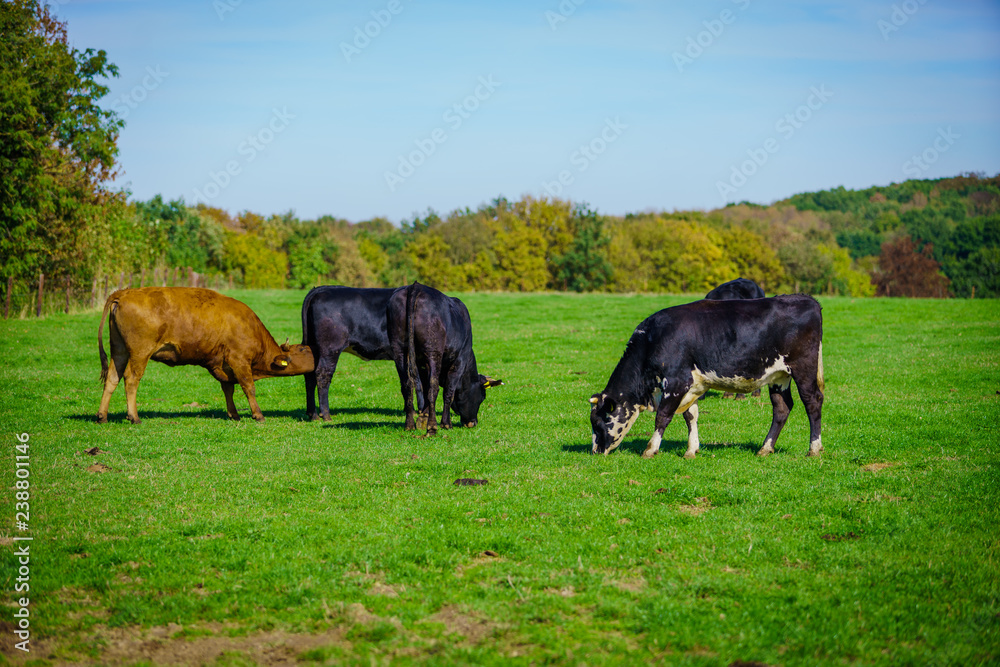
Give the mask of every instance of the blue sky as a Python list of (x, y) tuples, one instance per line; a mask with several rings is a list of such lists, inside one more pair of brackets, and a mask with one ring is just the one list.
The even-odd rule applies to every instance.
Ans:
[(495, 198), (552, 195), (590, 203), (604, 213), (717, 208), (730, 200), (769, 203), (796, 193), (845, 185), (849, 189), (975, 171), (1000, 173), (1000, 2), (911, 0), (893, 2), (720, 0), (705, 2), (649, 2), (642, 0), (555, 0), (478, 3), (420, 0), (284, 3), (248, 0), (183, 0), (171, 2), (61, 0), (53, 6), (68, 26), (73, 47), (105, 49), (120, 71), (103, 103), (126, 116), (120, 142), (121, 184), (140, 200), (155, 195), (267, 214), (292, 210), (303, 220), (326, 214), (357, 221), (383, 215), (396, 222), (432, 207), (442, 214)]

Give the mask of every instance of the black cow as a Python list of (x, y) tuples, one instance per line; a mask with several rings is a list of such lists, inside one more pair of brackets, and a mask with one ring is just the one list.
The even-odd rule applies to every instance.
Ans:
[(435, 407), (439, 387), (443, 389), (442, 428), (451, 429), (451, 412), (453, 408), (464, 426), (473, 427), (477, 424), (479, 408), (486, 395), (486, 388), (503, 383), (479, 374), (472, 346), (471, 318), (465, 305), (457, 298), (449, 297), (436, 289), (416, 283), (396, 289), (390, 298), (386, 313), (389, 343), (399, 376), (404, 402), (406, 430), (416, 429), (412, 395), (415, 389), (419, 396), (422, 385), (424, 394), (420, 421), (426, 420), (428, 435), (437, 431)]
[[(303, 342), (312, 349), (315, 360), (315, 372), (305, 374), (307, 416), (311, 419), (330, 420), (329, 399), (329, 388), (341, 353), (347, 352), (365, 360), (391, 360), (392, 356), (386, 329), (386, 309), (394, 290), (390, 288), (356, 288), (341, 286), (322, 286), (312, 289), (305, 297), (302, 308)], [(315, 391), (318, 386), (319, 414), (316, 410)]]
[(762, 288), (752, 280), (741, 277), (731, 281), (721, 284), (709, 292), (705, 298), (715, 300), (750, 299), (765, 298), (766, 296)]
[[(741, 277), (719, 285), (708, 293), (705, 298), (716, 300), (749, 299), (765, 298), (766, 294), (758, 284), (752, 280)], [(725, 392), (722, 398), (731, 398), (742, 399), (746, 394)], [(760, 395), (760, 388), (751, 394), (756, 397)]]
[[(772, 454), (776, 441), (793, 405), (790, 382), (794, 378), (810, 424), (809, 456), (821, 453), (821, 411), (823, 399), (822, 320), (820, 304), (812, 297), (800, 294), (750, 300), (703, 300), (662, 310), (648, 317), (636, 328), (604, 391), (592, 397), (591, 421), (593, 432), (592, 453), (608, 453), (618, 446), (642, 410), (655, 410), (655, 431), (643, 455), (647, 459), (657, 454), (664, 431), (675, 413), (684, 412), (690, 434), (685, 458), (693, 458), (699, 447), (697, 428), (697, 400), (708, 388), (745, 392), (768, 385), (773, 409), (772, 423), (758, 456)], [(654, 392), (662, 394), (656, 406)]]

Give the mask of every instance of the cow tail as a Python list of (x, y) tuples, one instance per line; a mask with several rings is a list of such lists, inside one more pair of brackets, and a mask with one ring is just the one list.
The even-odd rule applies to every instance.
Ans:
[(821, 341), (819, 345), (818, 356), (817, 379), (818, 386), (821, 392), (825, 392), (824, 372), (823, 368), (822, 345)]
[(303, 303), (301, 316), (302, 318), (302, 345), (310, 345), (308, 338), (308, 324), (311, 308), (311, 303), (317, 288), (313, 288), (306, 296)]
[(109, 367), (108, 357), (104, 350), (102, 337), (105, 319), (108, 319), (110, 333), (110, 324), (109, 311), (118, 304), (116, 294), (112, 294), (107, 300), (101, 317), (98, 334), (99, 353), (101, 364), (101, 369), (100, 381), (102, 384), (106, 383)]
[(415, 307), (415, 288), (417, 284), (415, 281), (406, 291), (406, 313), (405, 317), (406, 325), (407, 347), (404, 356), (404, 368), (415, 392), (419, 384), (416, 377), (416, 360), (415, 339), (413, 318)]

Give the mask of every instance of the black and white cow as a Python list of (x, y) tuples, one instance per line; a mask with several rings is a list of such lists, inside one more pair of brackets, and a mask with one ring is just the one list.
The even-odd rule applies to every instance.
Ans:
[(399, 288), (391, 295), (386, 311), (388, 337), (393, 360), (396, 364), (404, 399), (405, 429), (416, 429), (413, 404), (413, 392), (423, 390), (421, 424), (426, 418), (427, 434), (433, 434), (437, 430), (435, 404), (439, 388), (443, 390), (442, 428), (451, 429), (451, 410), (455, 411), (464, 426), (473, 427), (477, 425), (479, 409), (488, 388), (503, 383), (479, 374), (472, 346), (471, 318), (464, 303), (435, 289), (415, 282), (409, 286)]
[[(305, 374), (307, 416), (312, 419), (330, 420), (329, 399), (329, 388), (341, 354), (345, 352), (355, 355), (364, 360), (392, 360), (386, 327), (386, 309), (394, 289), (388, 288), (357, 288), (341, 286), (320, 286), (311, 290), (304, 299), (302, 310), (303, 344), (311, 347), (315, 360), (315, 372)], [(318, 386), (319, 410), (317, 415), (315, 395)]]
[(719, 285), (709, 292), (705, 298), (715, 300), (750, 299), (765, 298), (766, 295), (761, 287), (757, 283), (752, 280), (741, 277)]
[[(647, 459), (657, 454), (665, 428), (676, 413), (685, 413), (689, 434), (686, 458), (694, 458), (699, 447), (697, 427), (697, 399), (709, 388), (747, 393), (768, 384), (773, 410), (772, 424), (758, 455), (773, 454), (776, 441), (793, 405), (790, 383), (794, 378), (810, 424), (809, 456), (821, 453), (821, 411), (823, 399), (822, 320), (820, 304), (812, 297), (800, 294), (750, 300), (703, 300), (662, 310), (648, 317), (636, 328), (604, 391), (593, 396), (590, 416), (593, 433), (592, 452), (606, 454), (618, 447), (642, 410), (655, 410), (655, 430), (643, 455)], [(654, 394), (661, 394), (658, 405)]]

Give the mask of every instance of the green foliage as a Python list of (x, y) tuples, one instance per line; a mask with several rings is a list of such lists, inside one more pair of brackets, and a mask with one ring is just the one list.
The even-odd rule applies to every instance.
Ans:
[(264, 241), (255, 234), (227, 231), (225, 243), (226, 265), (227, 271), (235, 271), (242, 275), (242, 282), (245, 287), (253, 289), (266, 288), (284, 288), (288, 266), (286, 255), (282, 252), (270, 249)]
[(616, 291), (637, 292), (699, 293), (708, 291), (722, 282), (738, 277), (736, 262), (725, 252), (722, 235), (707, 225), (683, 216), (659, 214), (632, 218), (613, 224), (609, 256), (613, 267), (612, 289)]
[(112, 111), (103, 110), (97, 103), (109, 90), (98, 81), (118, 75), (116, 66), (108, 62), (105, 51), (71, 49), (64, 24), (55, 18), (50, 7), (33, 0), (18, 0), (0, 3), (0, 31), (3, 47), (0, 51), (0, 116), (3, 120), (0, 142), (0, 268), (3, 277), (30, 278), (41, 272), (90, 277), (100, 262), (105, 218), (120, 216), (122, 197), (109, 192), (106, 185), (113, 176), (119, 131), (123, 124)]
[[(824, 218), (834, 226), (837, 243), (849, 249), (854, 260), (869, 256), (881, 256), (883, 244), (905, 237), (911, 238), (921, 247), (929, 247), (933, 259), (940, 264), (956, 296), (969, 297), (975, 285), (977, 295), (997, 297), (991, 259), (1000, 245), (1000, 175), (992, 177), (972, 173), (944, 179), (912, 181), (859, 191), (840, 189), (796, 195), (787, 200), (801, 211), (821, 211)], [(943, 288), (936, 283), (930, 290), (940, 293)]]
[(545, 237), (540, 230), (529, 225), (513, 214), (504, 214), (500, 221), (501, 227), (496, 234), (493, 249), (496, 260), (497, 273), (502, 289), (510, 291), (537, 291), (545, 288), (549, 281), (549, 273), (545, 259), (548, 247)]
[(551, 262), (556, 286), (560, 289), (568, 289), (578, 292), (593, 291), (601, 288), (610, 281), (613, 269), (607, 257), (610, 238), (605, 231), (603, 218), (595, 211), (584, 204), (576, 207), (570, 223), (572, 241), (564, 254), (556, 256)]
[(182, 199), (164, 203), (161, 195), (156, 195), (147, 202), (135, 201), (136, 214), (148, 232), (148, 244), (152, 256), (148, 264), (161, 264), (168, 267), (189, 267), (199, 273), (216, 272), (222, 268), (224, 261), (225, 228), (218, 220), (195, 209), (187, 207)]

